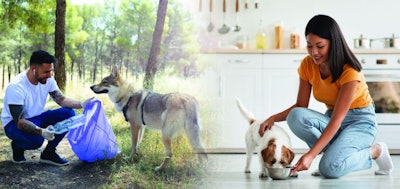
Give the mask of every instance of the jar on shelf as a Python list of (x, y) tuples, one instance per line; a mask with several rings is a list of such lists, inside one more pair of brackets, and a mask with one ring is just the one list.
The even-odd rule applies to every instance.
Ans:
[(283, 22), (281, 22), (275, 26), (275, 48), (278, 49), (282, 49), (283, 47), (283, 36), (284, 26)]
[(290, 49), (296, 49), (300, 48), (300, 34), (296, 31), (298, 30), (294, 30), (294, 31), (290, 33)]
[(239, 48), (240, 49), (248, 49), (248, 36), (246, 35), (240, 35), (238, 36), (237, 36), (235, 44), (235, 46)]

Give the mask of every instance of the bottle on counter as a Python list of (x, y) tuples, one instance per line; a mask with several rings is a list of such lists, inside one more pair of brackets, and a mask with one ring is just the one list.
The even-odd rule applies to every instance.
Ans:
[(284, 25), (283, 22), (280, 22), (279, 24), (275, 26), (275, 48), (278, 49), (282, 49), (283, 47), (283, 29)]
[(260, 20), (259, 29), (256, 35), (256, 49), (263, 50), (267, 49), (266, 48), (266, 34), (263, 29), (262, 24), (262, 20)]

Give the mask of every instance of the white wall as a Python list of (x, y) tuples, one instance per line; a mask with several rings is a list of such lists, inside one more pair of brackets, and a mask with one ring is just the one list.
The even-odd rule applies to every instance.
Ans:
[[(353, 48), (353, 40), (362, 34), (366, 37), (374, 39), (375, 38), (391, 37), (392, 33), (400, 35), (400, 1), (396, 0), (294, 0), (259, 0), (259, 9), (254, 8), (254, 0), (247, 0), (251, 7), (248, 9), (244, 9), (244, 3), (246, 0), (240, 0), (239, 24), (243, 29), (239, 32), (235, 32), (231, 31), (224, 35), (218, 34), (217, 29), (222, 26), (222, 0), (213, 0), (214, 9), (212, 15), (213, 21), (215, 28), (213, 32), (209, 33), (206, 29), (210, 21), (210, 15), (208, 10), (209, 0), (202, 0), (202, 12), (199, 14), (199, 0), (182, 0), (193, 13), (193, 15), (197, 21), (202, 41), (204, 41), (205, 46), (214, 47), (218, 46), (218, 40), (223, 46), (235, 43), (234, 42), (238, 35), (247, 35), (252, 41), (252, 47), (254, 47), (254, 37), (259, 27), (259, 19), (263, 20), (263, 27), (267, 34), (267, 47), (272, 49), (274, 41), (274, 33), (273, 29), (275, 24), (283, 21), (285, 25), (284, 44), (284, 48), (289, 48), (289, 34), (293, 28), (298, 28), (301, 35), (301, 46), (305, 48), (305, 43), (303, 35), (305, 26), (310, 18), (317, 14), (326, 14), (334, 18), (340, 26), (344, 34), (349, 45)], [(226, 24), (232, 28), (235, 24), (236, 20), (235, 7), (235, 0), (227, 0)], [(382, 43), (378, 42), (374, 42), (372, 46), (376, 48), (382, 47)]]

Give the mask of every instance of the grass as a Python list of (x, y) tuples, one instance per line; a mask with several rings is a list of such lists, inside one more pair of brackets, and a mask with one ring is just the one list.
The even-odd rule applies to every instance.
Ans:
[[(101, 101), (107, 118), (113, 129), (119, 146), (122, 152), (118, 157), (112, 160), (108, 160), (97, 162), (95, 168), (101, 170), (106, 169), (110, 172), (107, 184), (102, 188), (198, 188), (202, 183), (202, 179), (207, 172), (206, 165), (204, 162), (197, 161), (196, 155), (194, 155), (187, 139), (183, 132), (174, 139), (172, 143), (173, 156), (172, 160), (163, 172), (154, 172), (154, 168), (160, 164), (165, 156), (165, 151), (161, 139), (160, 132), (146, 130), (140, 150), (141, 158), (133, 158), (130, 156), (131, 150), (131, 142), (129, 129), (129, 125), (124, 119), (123, 115), (116, 111), (111, 101), (109, 100), (107, 95), (96, 95), (89, 89), (90, 83), (82, 83), (78, 81), (68, 82), (65, 95), (71, 98), (81, 100), (94, 96)], [(212, 146), (216, 141), (218, 132), (216, 132), (214, 127), (218, 121), (219, 113), (215, 107), (216, 96), (210, 86), (211, 84), (207, 76), (202, 76), (195, 78), (190, 78), (184, 79), (178, 77), (167, 71), (157, 75), (154, 88), (154, 91), (162, 93), (177, 92), (183, 92), (194, 96), (199, 101), (202, 130), (202, 138), (203, 144), (207, 147)], [(141, 87), (142, 77), (128, 80)], [(0, 141), (0, 146), (7, 146), (10, 142), (8, 141)], [(6, 156), (0, 154), (0, 161), (4, 161)], [(4, 92), (3, 90), (0, 99), (2, 107)], [(48, 107), (56, 106), (54, 102), (50, 101)]]

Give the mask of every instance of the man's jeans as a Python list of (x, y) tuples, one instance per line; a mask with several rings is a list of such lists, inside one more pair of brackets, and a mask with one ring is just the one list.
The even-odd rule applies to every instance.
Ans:
[[(41, 147), (44, 141), (43, 137), (39, 135), (31, 134), (24, 132), (18, 129), (14, 121), (9, 122), (4, 128), (7, 137), (14, 141), (15, 145), (21, 149), (28, 150), (37, 149)], [(46, 128), (47, 126), (56, 124), (58, 122), (62, 121), (71, 117), (75, 116), (75, 110), (68, 108), (58, 108), (60, 109), (49, 110), (44, 112), (40, 115), (32, 118), (26, 119), (32, 122), (36, 125), (42, 128)], [(59, 143), (63, 139), (67, 132), (60, 134), (55, 134), (55, 140), (49, 141), (44, 151), (47, 152), (54, 152)]]

